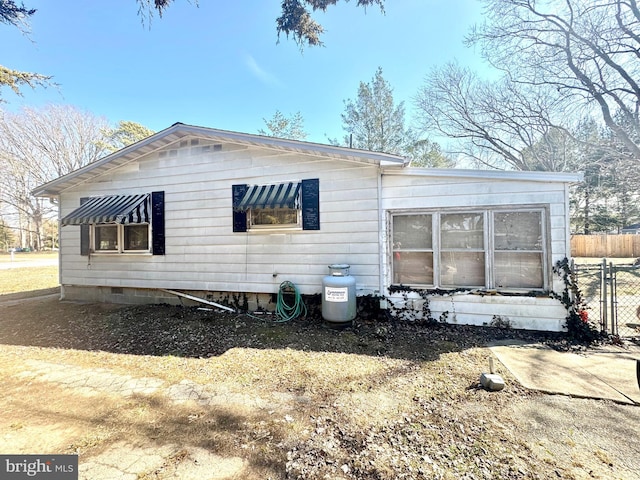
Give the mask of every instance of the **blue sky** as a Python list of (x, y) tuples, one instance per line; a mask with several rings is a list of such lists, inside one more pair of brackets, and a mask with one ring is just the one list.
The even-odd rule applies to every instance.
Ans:
[(342, 137), (341, 117), (345, 99), (356, 97), (359, 81), (371, 81), (379, 65), (393, 89), (396, 101), (405, 101), (408, 121), (412, 116), (412, 99), (431, 68), (454, 60), (480, 71), (482, 63), (477, 53), (463, 46), (463, 38), (471, 25), (480, 21), (481, 4), (476, 0), (386, 0), (385, 16), (376, 8), (363, 9), (343, 2), (314, 17), (326, 28), (323, 48), (307, 48), (301, 53), (295, 42), (284, 37), (277, 43), (275, 20), (280, 12), (280, 0), (200, 0), (198, 6), (185, 0), (176, 0), (161, 19), (156, 16), (150, 25), (142, 25), (135, 0), (88, 1), (66, 0), (24, 0), (27, 7), (39, 9), (31, 21), (31, 33), (27, 38), (14, 27), (0, 25), (0, 64), (15, 69), (53, 75), (58, 88), (25, 90), (22, 98), (3, 88), (4, 109), (17, 110), (23, 105), (68, 104), (106, 118), (112, 123), (122, 120), (135, 121), (157, 131), (179, 122), (255, 134), (278, 109), (286, 115), (301, 112), (309, 140), (326, 143), (328, 137)]

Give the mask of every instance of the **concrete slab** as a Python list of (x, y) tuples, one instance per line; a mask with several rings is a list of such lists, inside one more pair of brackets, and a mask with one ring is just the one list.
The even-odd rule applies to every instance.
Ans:
[(594, 349), (583, 353), (559, 352), (541, 344), (528, 344), (520, 342), (490, 344), (490, 350), (524, 387), (536, 390), (587, 398), (608, 399), (616, 402), (636, 405), (640, 405), (640, 391), (636, 371), (636, 360), (640, 360), (640, 350), (607, 349)]

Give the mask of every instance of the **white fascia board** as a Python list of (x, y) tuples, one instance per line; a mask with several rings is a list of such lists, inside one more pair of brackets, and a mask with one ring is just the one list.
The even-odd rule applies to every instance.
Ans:
[(383, 173), (389, 175), (397, 175), (439, 177), (476, 178), (490, 180), (515, 180), (566, 183), (576, 183), (584, 181), (584, 174), (581, 172), (555, 172), (521, 171), (483, 170), (465, 169), (437, 169), (427, 168), (410, 167), (402, 169), (383, 169)]

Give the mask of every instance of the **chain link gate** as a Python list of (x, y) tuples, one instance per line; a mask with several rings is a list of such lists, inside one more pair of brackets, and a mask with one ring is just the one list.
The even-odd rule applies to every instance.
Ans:
[(579, 286), (582, 291), (591, 320), (599, 319), (599, 325), (602, 332), (626, 338), (640, 339), (640, 264), (615, 264), (604, 259), (601, 264), (573, 264)]

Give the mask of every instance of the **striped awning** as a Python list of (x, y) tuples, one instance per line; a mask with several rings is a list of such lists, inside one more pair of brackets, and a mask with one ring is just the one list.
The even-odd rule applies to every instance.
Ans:
[(300, 204), (299, 196), (300, 190), (300, 183), (281, 183), (283, 184), (263, 185), (257, 185), (249, 187), (247, 191), (236, 208), (237, 210), (244, 211), (253, 208), (299, 208)]
[(104, 223), (129, 224), (149, 223), (150, 219), (150, 194), (138, 194), (136, 195), (116, 195), (97, 197), (91, 198), (60, 221), (62, 226), (69, 225), (98, 224)]

